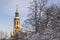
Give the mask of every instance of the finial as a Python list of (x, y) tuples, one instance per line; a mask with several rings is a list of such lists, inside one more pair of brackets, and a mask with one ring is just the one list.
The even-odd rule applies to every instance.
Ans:
[(18, 1), (16, 1), (16, 12), (18, 12)]
[(16, 12), (18, 12), (18, 5), (16, 3)]

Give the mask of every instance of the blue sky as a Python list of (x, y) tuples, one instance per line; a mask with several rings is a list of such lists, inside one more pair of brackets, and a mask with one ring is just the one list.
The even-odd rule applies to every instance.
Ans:
[[(14, 28), (13, 24), (14, 26), (14, 17), (16, 9), (16, 0), (0, 0), (0, 31), (4, 31), (9, 33), (9, 32), (13, 31), (13, 26)], [(18, 0), (18, 5), (20, 17), (21, 25), (22, 25), (24, 21), (27, 17), (26, 17), (28, 13), (28, 8), (27, 8), (30, 4), (29, 5), (30, 1), (33, 1), (31, 0)], [(55, 4), (59, 4), (60, 0), (50, 0), (49, 3), (50, 4), (54, 3)]]

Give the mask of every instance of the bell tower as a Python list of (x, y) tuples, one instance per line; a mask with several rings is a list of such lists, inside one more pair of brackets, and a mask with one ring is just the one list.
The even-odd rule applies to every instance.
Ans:
[(15, 14), (14, 23), (13, 32), (10, 33), (11, 37), (11, 40), (16, 40), (16, 33), (21, 32), (20, 23), (20, 19), (18, 9), (18, 5), (16, 3), (16, 10)]
[(14, 21), (14, 30), (13, 28), (14, 33), (16, 33), (20, 31), (20, 20), (19, 16), (18, 7), (17, 6), (19, 5), (16, 5), (16, 9)]
[[(18, 4), (16, 4), (16, 12), (15, 12), (15, 17), (14, 17), (14, 27), (13, 27), (13, 32), (10, 33), (11, 36), (11, 40), (16, 40), (16, 35), (17, 35), (17, 33), (20, 33), (23, 32), (23, 29), (20, 28), (20, 17), (19, 17), (19, 12), (18, 12)], [(18, 1), (18, 0), (17, 0)], [(17, 3), (18, 3), (18, 2)]]

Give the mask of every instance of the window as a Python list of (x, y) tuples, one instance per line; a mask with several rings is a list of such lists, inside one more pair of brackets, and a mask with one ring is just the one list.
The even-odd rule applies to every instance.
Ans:
[(17, 24), (18, 26), (18, 22), (17, 20)]

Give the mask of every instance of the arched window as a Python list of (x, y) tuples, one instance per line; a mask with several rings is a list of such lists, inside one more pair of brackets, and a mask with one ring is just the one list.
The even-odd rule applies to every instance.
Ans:
[(18, 22), (17, 20), (17, 24), (18, 26)]

